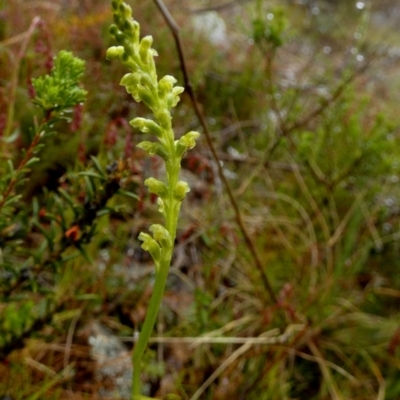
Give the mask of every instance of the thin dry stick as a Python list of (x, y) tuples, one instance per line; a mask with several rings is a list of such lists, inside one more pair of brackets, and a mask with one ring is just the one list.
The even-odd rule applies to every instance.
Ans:
[(204, 131), (205, 137), (213, 158), (217, 166), (219, 176), (225, 187), (225, 189), (235, 214), (235, 218), (258, 270), (263, 284), (271, 300), (277, 304), (277, 298), (267, 275), (264, 269), (259, 255), (251, 238), (244, 225), (240, 210), (225, 175), (211, 138), (210, 132), (198, 102), (189, 78), (182, 44), (180, 36), (180, 29), (162, 0), (154, 0), (171, 31), (177, 47), (182, 73), (183, 73), (185, 89), (189, 96), (196, 114)]

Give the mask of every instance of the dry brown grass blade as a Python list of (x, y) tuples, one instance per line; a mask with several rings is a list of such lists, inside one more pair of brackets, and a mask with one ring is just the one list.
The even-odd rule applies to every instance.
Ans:
[(308, 346), (311, 351), (316, 358), (326, 383), (332, 399), (335, 400), (343, 400), (343, 398), (340, 394), (339, 390), (331, 374), (327, 364), (317, 346), (310, 339)]
[(385, 400), (386, 396), (386, 384), (385, 379), (382, 374), (378, 366), (370, 356), (367, 352), (362, 352), (362, 354), (367, 363), (371, 369), (378, 382), (379, 386), (378, 394), (377, 395), (376, 400)]
[[(232, 353), (213, 373), (203, 384), (195, 393), (190, 400), (197, 400), (201, 397), (204, 392), (232, 363), (249, 350), (250, 350), (253, 345), (260, 344), (265, 344), (284, 343), (288, 341), (290, 337), (292, 337), (298, 330), (302, 331), (304, 327), (303, 325), (289, 325), (285, 332), (279, 336), (267, 337), (260, 336), (255, 338), (235, 338), (238, 339), (243, 339), (244, 344)], [(229, 344), (229, 338), (220, 338), (226, 341), (225, 342), (221, 341), (221, 343)], [(192, 338), (196, 340), (203, 338)], [(266, 332), (266, 334), (270, 334), (270, 332)]]
[(350, 220), (358, 206), (361, 204), (362, 200), (366, 193), (362, 191), (357, 197), (346, 214), (337, 227), (334, 233), (331, 237), (328, 242), (328, 247), (333, 247), (336, 243), (342, 236), (343, 235)]
[[(359, 380), (352, 375), (343, 368), (334, 363), (327, 360), (322, 360), (327, 366), (336, 371), (348, 379), (353, 383), (356, 384), (360, 384)], [(302, 358), (313, 362), (317, 362), (318, 363), (322, 361), (318, 358), (305, 353), (300, 351), (294, 350), (294, 353), (298, 356)]]
[(202, 395), (205, 391), (218, 377), (229, 365), (246, 352), (251, 349), (252, 345), (251, 343), (246, 343), (240, 347), (229, 356), (213, 373), (203, 384), (195, 393), (189, 400), (196, 400), (200, 399)]
[(82, 310), (79, 310), (77, 314), (74, 316), (72, 320), (68, 331), (65, 349), (64, 358), (64, 369), (68, 367), (71, 353), (71, 349), (72, 343), (73, 338), (77, 323), (82, 313)]

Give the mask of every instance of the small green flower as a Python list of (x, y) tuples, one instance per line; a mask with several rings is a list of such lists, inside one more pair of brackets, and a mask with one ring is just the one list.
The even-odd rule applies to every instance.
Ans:
[(165, 246), (169, 247), (172, 245), (171, 241), (171, 237), (169, 233), (166, 229), (166, 228), (159, 224), (152, 224), (149, 229), (153, 234), (154, 239), (158, 242), (163, 246), (165, 247)]
[(160, 261), (161, 255), (161, 248), (159, 244), (148, 234), (141, 232), (139, 235), (139, 240), (143, 241), (142, 245), (141, 246), (142, 248), (150, 253), (154, 261), (157, 263)]
[(158, 124), (151, 120), (143, 118), (136, 118), (132, 120), (131, 119), (130, 123), (133, 127), (137, 128), (144, 133), (151, 133), (160, 138), (164, 137), (163, 136), (163, 131), (161, 127)]
[(179, 181), (176, 185), (173, 192), (174, 194), (174, 198), (178, 201), (182, 201), (186, 196), (186, 195), (190, 190), (188, 183), (183, 181)]
[(141, 59), (143, 63), (148, 64), (149, 60), (152, 55), (151, 51), (150, 51), (153, 40), (152, 36), (145, 36), (147, 37), (143, 37), (140, 43), (139, 50), (139, 54)]
[(118, 57), (124, 53), (124, 48), (121, 46), (113, 46), (108, 49), (106, 53), (106, 59), (111, 60), (114, 58)]
[(146, 179), (144, 183), (148, 188), (151, 193), (155, 194), (161, 198), (166, 198), (168, 194), (168, 187), (162, 182), (155, 178), (151, 177), (147, 179)]
[(166, 161), (170, 159), (170, 157), (169, 153), (165, 150), (164, 146), (159, 143), (156, 143), (147, 141), (143, 141), (135, 146), (147, 152), (150, 156), (157, 155), (159, 156)]
[(190, 131), (179, 139), (179, 140), (175, 141), (176, 154), (180, 157), (181, 157), (185, 154), (187, 150), (192, 149), (195, 145), (196, 144), (195, 140), (199, 137), (199, 133), (194, 131)]

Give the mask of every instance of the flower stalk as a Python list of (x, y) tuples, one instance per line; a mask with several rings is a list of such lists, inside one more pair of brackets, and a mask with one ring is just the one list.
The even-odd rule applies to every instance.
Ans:
[(195, 141), (200, 133), (191, 131), (179, 139), (175, 139), (172, 124), (171, 109), (176, 106), (180, 99), (179, 95), (184, 91), (183, 87), (174, 86), (177, 82), (175, 78), (168, 75), (158, 80), (154, 58), (158, 54), (152, 47), (153, 40), (151, 36), (140, 37), (140, 24), (132, 18), (132, 9), (122, 0), (112, 0), (112, 7), (115, 24), (110, 26), (110, 33), (119, 45), (108, 48), (106, 59), (118, 58), (123, 65), (127, 67), (130, 72), (123, 77), (120, 83), (132, 96), (135, 101), (144, 103), (152, 112), (154, 119), (138, 118), (133, 119), (130, 123), (133, 127), (152, 136), (155, 140), (141, 142), (136, 146), (146, 151), (150, 155), (157, 155), (164, 160), (166, 169), (166, 183), (152, 177), (147, 179), (145, 183), (150, 192), (158, 196), (159, 211), (164, 218), (164, 226), (159, 224), (151, 225), (149, 229), (152, 234), (141, 232), (139, 238), (142, 242), (142, 248), (150, 253), (155, 263), (156, 277), (152, 295), (146, 317), (132, 356), (133, 370), (132, 399), (137, 400), (141, 398), (141, 367), (142, 359), (154, 326), (161, 303), (172, 257), (180, 208), (183, 200), (190, 189), (187, 183), (179, 180), (182, 158), (187, 151), (195, 146)]

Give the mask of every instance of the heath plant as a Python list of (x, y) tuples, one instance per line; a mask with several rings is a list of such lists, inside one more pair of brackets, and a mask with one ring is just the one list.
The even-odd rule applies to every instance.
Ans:
[(56, 150), (52, 142), (59, 140), (65, 130), (71, 135), (70, 126), (74, 109), (85, 101), (88, 92), (80, 86), (85, 70), (85, 62), (67, 51), (61, 51), (53, 60), (53, 68), (49, 74), (32, 79), (33, 102), (37, 107), (36, 119), (42, 122), (34, 122), (30, 129), (30, 140), (25, 150), (19, 148), (21, 132), (17, 128), (10, 136), (2, 138), (1, 144), (2, 156), (0, 160), (0, 352), (0, 359), (5, 359), (15, 350), (24, 347), (24, 340), (41, 331), (44, 326), (52, 325), (55, 315), (66, 310), (69, 303), (75, 301), (88, 290), (85, 284), (86, 274), (80, 276), (81, 281), (70, 285), (73, 274), (82, 262), (87, 266), (98, 256), (94, 250), (96, 241), (109, 213), (117, 212), (121, 202), (111, 204), (110, 200), (117, 194), (131, 198), (137, 198), (132, 192), (123, 189), (126, 185), (127, 168), (122, 159), (109, 161), (110, 165), (103, 165), (95, 156), (87, 163), (78, 159), (74, 160), (75, 166), (67, 165), (68, 171), (58, 179), (56, 188), (41, 187), (32, 198), (27, 192), (28, 186), (37, 184), (34, 169), (44, 165), (50, 149), (65, 157), (68, 145)]
[[(68, 231), (72, 226), (68, 227), (65, 211), (58, 212), (64, 209), (62, 197), (47, 193), (42, 202), (35, 198), (29, 207), (24, 199), (24, 190), (31, 175), (31, 170), (40, 160), (40, 154), (47, 140), (58, 133), (56, 127), (70, 121), (70, 113), (73, 107), (85, 101), (87, 92), (79, 85), (85, 70), (85, 62), (67, 51), (61, 51), (54, 59), (54, 65), (50, 74), (32, 80), (34, 94), (33, 101), (41, 111), (41, 122), (34, 125), (31, 130), (31, 140), (29, 146), (23, 150), (19, 161), (15, 162), (12, 158), (17, 149), (18, 129), (10, 136), (4, 137), (1, 143), (2, 155), (0, 166), (1, 173), (0, 187), (0, 300), (3, 304), (3, 317), (0, 321), (0, 358), (5, 357), (15, 349), (23, 346), (23, 339), (50, 321), (58, 306), (54, 302), (56, 296), (52, 289), (40, 284), (42, 274), (50, 271), (54, 273), (62, 263), (63, 253), (74, 242), (68, 239)], [(27, 246), (30, 237), (38, 235), (37, 246)], [(58, 203), (59, 209), (53, 214), (53, 205), (56, 209)], [(34, 298), (40, 305), (35, 304)], [(42, 307), (42, 312), (37, 310)]]
[(167, 75), (158, 80), (154, 58), (158, 54), (152, 47), (153, 40), (151, 36), (140, 37), (140, 24), (133, 19), (131, 7), (121, 0), (112, 0), (112, 6), (115, 24), (110, 27), (110, 33), (120, 45), (108, 48), (107, 55), (108, 59), (118, 58), (124, 66), (131, 70), (122, 78), (121, 83), (136, 102), (143, 102), (152, 112), (154, 119), (135, 118), (129, 123), (135, 128), (154, 137), (156, 141), (143, 141), (136, 146), (152, 155), (157, 155), (165, 162), (166, 176), (166, 183), (152, 177), (146, 179), (145, 184), (150, 192), (158, 196), (157, 202), (159, 207), (159, 211), (164, 219), (164, 225), (158, 224), (152, 224), (149, 228), (152, 235), (141, 231), (139, 238), (142, 242), (142, 248), (150, 253), (155, 263), (156, 276), (152, 295), (145, 320), (134, 349), (132, 358), (133, 364), (133, 374), (132, 399), (141, 399), (141, 368), (142, 358), (154, 326), (162, 299), (173, 252), (179, 214), (181, 204), (190, 188), (187, 183), (179, 180), (182, 158), (188, 150), (193, 148), (200, 133), (192, 131), (184, 135), (180, 139), (176, 139), (172, 127), (172, 120), (171, 109), (176, 106), (180, 99), (179, 95), (184, 91), (184, 87), (174, 86), (177, 81), (174, 77)]

